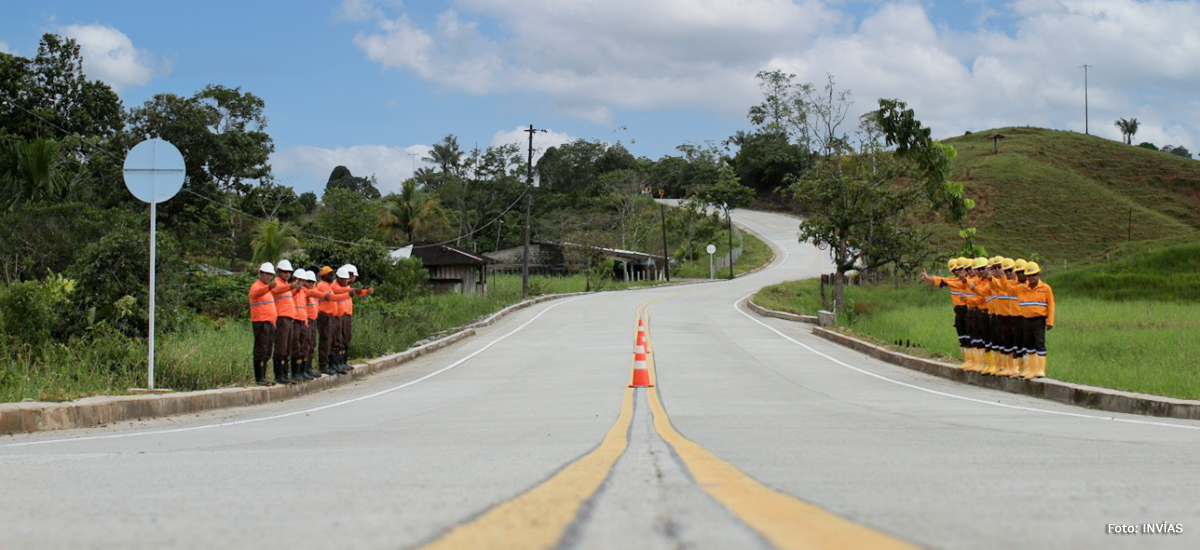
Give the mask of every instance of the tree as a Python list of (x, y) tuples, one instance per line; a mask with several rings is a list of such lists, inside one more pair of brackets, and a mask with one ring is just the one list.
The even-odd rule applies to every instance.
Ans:
[(740, 142), (738, 151), (731, 162), (741, 182), (761, 194), (771, 193), (786, 185), (786, 177), (803, 169), (807, 165), (809, 156), (807, 151), (801, 146), (792, 143), (786, 138), (786, 134), (771, 132), (757, 132), (750, 134), (744, 134), (735, 141), (732, 137), (729, 143)]
[(345, 242), (356, 242), (370, 237), (378, 224), (378, 207), (369, 200), (354, 192), (344, 189), (331, 189), (325, 193), (321, 204), (315, 213), (315, 226), (319, 234)]
[(835, 304), (840, 308), (844, 302), (842, 278), (850, 270), (861, 268), (871, 270), (902, 259), (907, 254), (919, 254), (923, 236), (908, 225), (906, 215), (921, 194), (920, 186), (900, 184), (901, 180), (909, 176), (910, 170), (904, 162), (887, 153), (857, 153), (823, 158), (794, 181), (790, 190), (809, 212), (799, 224), (800, 242), (812, 241), (822, 247), (829, 247), (839, 277), (835, 285)]
[(400, 194), (392, 194), (385, 198), (383, 211), (379, 221), (379, 228), (394, 239), (402, 234), (410, 244), (415, 243), (418, 234), (448, 222), (446, 215), (438, 199), (419, 189), (415, 179), (404, 180)]
[(367, 177), (357, 177), (353, 176), (349, 169), (344, 166), (339, 165), (332, 170), (326, 185), (326, 190), (335, 189), (345, 189), (359, 194), (368, 199), (379, 199), (381, 195), (376, 186), (377, 181), (374, 175)]
[(733, 265), (734, 261), (732, 239), (733, 234), (731, 214), (732, 209), (748, 206), (754, 200), (754, 193), (750, 188), (741, 185), (732, 167), (726, 164), (720, 167), (716, 181), (710, 185), (696, 187), (693, 191), (693, 199), (705, 205), (721, 209), (725, 214), (729, 236), (729, 259), (730, 279), (734, 277)]
[(60, 202), (77, 199), (81, 188), (88, 175), (85, 169), (74, 164), (67, 152), (62, 151), (58, 142), (49, 140), (24, 141), (15, 139), (0, 140), (0, 208), (14, 210), (27, 203), (36, 202)]
[(763, 97), (763, 103), (751, 107), (748, 114), (751, 123), (769, 133), (783, 134), (786, 138), (790, 127), (795, 128), (803, 125), (800, 120), (806, 114), (797, 106), (796, 97), (811, 85), (792, 83), (796, 75), (776, 70), (774, 71), (761, 71), (756, 74)]
[(974, 201), (965, 197), (963, 183), (948, 180), (951, 169), (951, 161), (957, 154), (954, 148), (931, 139), (931, 129), (923, 126), (904, 102), (898, 100), (879, 99), (880, 108), (875, 114), (887, 146), (896, 146), (895, 155), (913, 162), (920, 173), (924, 191), (934, 210), (944, 210), (951, 222), (959, 223), (974, 205)]
[(72, 39), (46, 33), (41, 39), (36, 57), (31, 60), (0, 52), (0, 94), (6, 101), (0, 102), (0, 129), (29, 140), (59, 138), (69, 135), (92, 136), (108, 140), (124, 128), (124, 112), (119, 98), (109, 86), (97, 80), (87, 80), (82, 70), (82, 58), (79, 45)]
[(259, 223), (255, 228), (252, 243), (252, 252), (253, 256), (252, 263), (256, 265), (265, 262), (278, 263), (286, 255), (300, 245), (293, 229), (276, 218)]
[(1180, 146), (1166, 145), (1161, 148), (1162, 152), (1187, 158), (1191, 158), (1191, 155), (1187, 148), (1181, 145)]
[(1138, 129), (1139, 124), (1136, 118), (1129, 119), (1119, 119), (1114, 123), (1120, 130), (1122, 132), (1123, 140), (1126, 144), (1132, 144), (1132, 140)]
[(599, 177), (599, 181), (605, 197), (616, 213), (620, 237), (620, 248), (627, 249), (636, 247), (636, 243), (640, 242), (643, 232), (647, 230), (645, 217), (639, 215), (639, 206), (650, 200), (644, 193), (646, 185), (643, 177), (637, 171), (627, 169), (605, 173)]
[(456, 136), (449, 134), (443, 138), (442, 142), (435, 144), (432, 148), (428, 157), (422, 157), (423, 161), (434, 163), (442, 173), (451, 174), (457, 176), (462, 176), (462, 159), (464, 154), (458, 145)]

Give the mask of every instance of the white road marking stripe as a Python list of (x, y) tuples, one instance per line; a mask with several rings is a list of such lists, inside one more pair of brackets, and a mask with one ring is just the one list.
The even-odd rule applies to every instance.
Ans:
[(582, 296), (551, 305), (523, 324), (506, 334), (497, 338), (480, 349), (445, 367), (416, 379), (381, 391), (351, 399), (311, 408), (271, 416), (165, 430), (141, 431), (113, 434), (25, 442), (0, 445), (0, 448), (18, 447), (59, 443), (123, 438), (177, 433), (256, 423), (316, 412), (370, 399), (400, 390), (444, 373), (470, 360), (533, 323), (543, 315), (556, 307), (586, 298), (591, 296)]

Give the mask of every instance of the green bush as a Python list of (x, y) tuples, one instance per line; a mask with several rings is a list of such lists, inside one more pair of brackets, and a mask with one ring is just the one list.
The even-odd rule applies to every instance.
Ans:
[[(118, 230), (87, 246), (78, 257), (69, 273), (77, 280), (81, 309), (94, 308), (94, 320), (109, 322), (126, 334), (145, 337), (148, 333), (149, 245), (146, 233), (128, 230)], [(157, 246), (156, 307), (158, 330), (169, 331), (186, 317), (184, 307), (185, 283), (190, 269), (181, 256), (179, 245), (170, 235), (159, 232)], [(126, 295), (132, 298), (132, 305), (125, 299)]]
[(74, 308), (71, 302), (71, 297), (75, 290), (76, 282), (59, 275), (53, 275), (42, 281), (28, 281), (12, 283), (0, 289), (0, 334), (14, 342), (37, 348), (52, 339), (64, 339), (70, 335), (71, 319), (78, 319), (78, 315), (73, 315)]

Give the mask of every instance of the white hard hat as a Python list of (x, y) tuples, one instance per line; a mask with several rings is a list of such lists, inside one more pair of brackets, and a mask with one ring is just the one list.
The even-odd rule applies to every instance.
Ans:
[(346, 264), (346, 266), (349, 270), (351, 274), (355, 276), (359, 275), (359, 273), (356, 267), (352, 264)]
[(337, 270), (336, 274), (338, 278), (347, 279), (351, 277), (351, 272), (348, 266), (342, 266)]
[(269, 262), (261, 264), (259, 271), (268, 273), (272, 274), (276, 274), (275, 267)]
[(287, 271), (292, 272), (293, 268), (289, 260), (284, 259), (277, 264), (277, 268), (282, 271)]
[(307, 271), (301, 268), (296, 270), (293, 275), (297, 280), (304, 281), (308, 281), (308, 276)]
[(316, 273), (313, 271), (309, 270), (305, 270), (306, 280), (310, 282), (316, 282), (317, 280)]

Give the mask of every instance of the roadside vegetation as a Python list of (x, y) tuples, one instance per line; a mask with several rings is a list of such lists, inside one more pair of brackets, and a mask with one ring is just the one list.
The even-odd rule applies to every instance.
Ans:
[[(646, 286), (656, 282), (617, 283), (612, 265), (593, 246), (663, 254), (663, 248), (685, 274), (704, 258), (704, 245), (727, 242), (725, 217), (703, 213), (745, 206), (754, 195), (731, 169), (730, 158), (714, 143), (680, 145), (678, 153), (657, 160), (634, 157), (622, 143), (581, 140), (538, 151), (536, 189), (526, 185), (526, 150), (514, 144), (464, 150), (453, 133), (436, 143), (412, 179), (387, 182), (334, 165), (323, 190), (301, 193), (277, 180), (268, 161), (274, 148), (262, 99), (246, 89), (210, 84), (190, 94), (161, 93), (128, 108), (108, 85), (84, 76), (79, 45), (71, 39), (46, 33), (35, 56), (0, 55), (0, 202), (0, 402), (27, 399), (59, 400), (100, 393), (119, 393), (144, 384), (148, 322), (148, 209), (125, 190), (121, 169), (126, 151), (146, 137), (164, 138), (182, 151), (188, 176), (180, 193), (158, 207), (156, 381), (163, 387), (186, 390), (244, 384), (251, 377), (246, 291), (260, 262), (288, 259), (297, 266), (356, 264), (362, 274), (361, 284), (378, 290), (357, 307), (354, 352), (360, 358), (393, 352), (514, 303), (520, 296), (519, 277), (499, 275), (486, 296), (431, 295), (420, 259), (392, 260), (389, 251), (410, 244), (449, 244), (480, 254), (518, 246), (523, 240), (524, 200), (532, 194), (532, 240), (574, 244), (560, 278), (533, 277), (533, 294)], [(662, 209), (651, 197), (687, 198), (682, 208)], [(748, 254), (737, 265), (756, 260), (755, 243), (738, 235)]]
[[(1200, 370), (1192, 368), (1200, 348), (1200, 295), (1196, 273), (1200, 267), (1200, 241), (1132, 253), (1112, 263), (1099, 263), (1059, 273), (1047, 272), (1046, 280), (1054, 287), (1058, 304), (1056, 328), (1048, 333), (1049, 376), (1062, 381), (1189, 399), (1200, 399)], [(902, 283), (897, 291), (890, 282), (846, 287), (846, 303), (837, 321), (841, 330), (911, 354), (957, 362), (960, 356), (953, 326), (953, 313), (946, 290), (910, 282)], [(813, 315), (822, 307), (819, 279), (809, 279), (768, 286), (754, 296), (755, 303), (771, 309)]]

